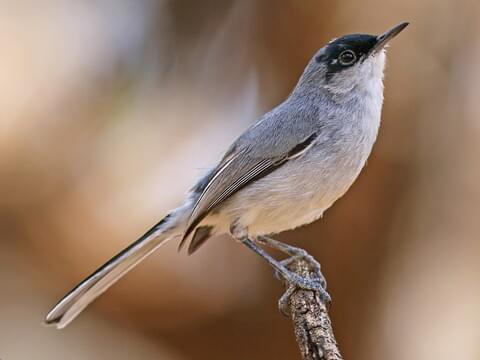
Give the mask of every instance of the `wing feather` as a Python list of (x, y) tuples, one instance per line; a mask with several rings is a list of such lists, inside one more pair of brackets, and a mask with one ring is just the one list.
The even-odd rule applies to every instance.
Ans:
[(313, 133), (305, 139), (291, 148), (285, 153), (281, 155), (268, 158), (262, 158), (254, 157), (246, 150), (229, 153), (219, 165), (200, 195), (192, 211), (183, 239), (184, 241), (188, 236), (211, 211), (245, 186), (251, 182), (265, 176), (279, 167), (287, 161), (297, 158), (305, 153), (312, 146), (317, 137), (317, 133)]

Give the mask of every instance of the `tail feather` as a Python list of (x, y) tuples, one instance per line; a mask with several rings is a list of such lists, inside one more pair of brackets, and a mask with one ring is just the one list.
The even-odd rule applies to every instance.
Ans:
[(176, 235), (181, 235), (181, 229), (178, 233), (178, 216), (170, 214), (154, 226), (136, 241), (123, 250), (103, 265), (69, 292), (65, 297), (56, 304), (46, 317), (45, 322), (48, 325), (53, 325), (60, 329), (65, 327), (91, 303), (130, 270), (152, 253), (158, 248)]

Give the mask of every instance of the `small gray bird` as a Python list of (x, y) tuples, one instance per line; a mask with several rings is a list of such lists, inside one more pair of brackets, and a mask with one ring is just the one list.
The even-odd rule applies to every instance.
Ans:
[(69, 292), (47, 315), (45, 322), (60, 328), (65, 327), (88, 305), (130, 270), (167, 241), (176, 238), (180, 239), (179, 249), (189, 240), (188, 253), (192, 254), (211, 237), (227, 233), (264, 258), (289, 283), (301, 288), (314, 289), (327, 296), (324, 282), (303, 278), (287, 269), (285, 262), (275, 260), (257, 244), (263, 244), (283, 251), (292, 256), (308, 256), (301, 250), (266, 237), (315, 221), (348, 190), (361, 171), (372, 149), (379, 128), (383, 98), (383, 77), (385, 62), (385, 45), (408, 25), (405, 21), (381, 35), (353, 34), (332, 40), (312, 57), (293, 91), (285, 101), (263, 116), (240, 136), (229, 148), (217, 166), (197, 183), (181, 206), (173, 210), (139, 239), (115, 256)]

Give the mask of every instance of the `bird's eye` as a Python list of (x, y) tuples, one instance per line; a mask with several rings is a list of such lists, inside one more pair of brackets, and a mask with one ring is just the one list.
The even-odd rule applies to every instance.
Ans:
[(346, 66), (352, 65), (356, 60), (357, 58), (355, 53), (351, 50), (344, 50), (339, 56), (339, 58), (338, 58), (341, 65)]

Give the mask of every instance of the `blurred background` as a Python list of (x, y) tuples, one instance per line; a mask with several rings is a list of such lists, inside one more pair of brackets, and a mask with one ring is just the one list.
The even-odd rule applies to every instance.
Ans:
[(170, 243), (123, 279), (63, 332), (40, 325), (47, 311), (67, 290), (156, 222), (171, 208), (179, 204), (196, 178), (217, 161), (229, 143), (261, 114), (286, 98), (312, 54), (333, 37), (352, 32), (380, 33), (401, 21), (411, 21), (410, 27), (392, 42), (389, 52), (382, 128), (372, 156), (354, 187), (320, 221), (279, 237), (305, 248), (321, 261), (334, 302), (330, 313), (340, 348), (347, 359), (480, 359), (480, 165), (480, 128), (478, 96), (480, 89), (480, 4), (473, 0), (336, 1), (308, 0), (190, 0), (0, 1), (0, 356), (1, 360), (40, 359), (299, 359), (290, 321), (279, 314), (276, 303), (283, 290), (263, 261), (235, 242), (223, 238), (211, 241), (192, 257), (176, 252), (176, 243)]

